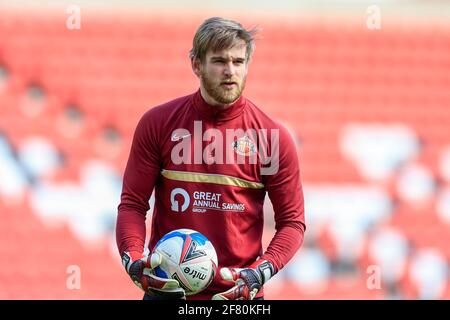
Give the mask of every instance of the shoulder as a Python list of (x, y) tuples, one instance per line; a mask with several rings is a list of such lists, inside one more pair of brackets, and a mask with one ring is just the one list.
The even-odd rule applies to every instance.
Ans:
[(166, 122), (171, 118), (175, 116), (180, 112), (186, 110), (185, 106), (191, 101), (193, 94), (188, 94), (190, 95), (183, 96), (164, 103), (153, 107), (146, 111), (141, 118), (141, 122), (148, 123), (160, 123), (164, 120)]
[(175, 120), (182, 117), (181, 113), (185, 112), (189, 109), (186, 105), (190, 103), (192, 95), (186, 95), (188, 96), (183, 96), (151, 108), (144, 113), (140, 119), (136, 127), (135, 134), (135, 139), (144, 139), (149, 140), (156, 144), (160, 142), (165, 131), (167, 131), (167, 125), (175, 122)]

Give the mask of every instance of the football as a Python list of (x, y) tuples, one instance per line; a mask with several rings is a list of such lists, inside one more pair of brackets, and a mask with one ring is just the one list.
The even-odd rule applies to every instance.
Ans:
[(162, 256), (162, 261), (160, 265), (154, 269), (156, 275), (163, 278), (171, 278), (177, 280), (182, 288), (184, 288), (186, 295), (193, 295), (198, 293), (207, 288), (212, 281), (217, 271), (218, 259), (215, 249), (211, 242), (202, 234), (194, 230), (188, 229), (179, 229), (170, 232), (163, 236), (154, 247), (153, 251)]

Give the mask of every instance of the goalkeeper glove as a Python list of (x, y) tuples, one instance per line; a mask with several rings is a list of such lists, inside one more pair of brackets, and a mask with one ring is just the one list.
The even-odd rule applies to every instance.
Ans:
[(158, 253), (154, 253), (150, 256), (146, 256), (140, 259), (133, 261), (133, 260), (129, 252), (124, 252), (122, 256), (122, 263), (134, 283), (148, 295), (156, 299), (185, 299), (185, 291), (180, 286), (177, 280), (162, 278), (155, 275), (153, 269), (160, 265), (162, 257)]
[(247, 268), (221, 268), (220, 272), (222, 279), (236, 283), (233, 287), (227, 291), (216, 294), (212, 297), (212, 300), (252, 300), (263, 286), (274, 274), (275, 270), (272, 264), (266, 260), (258, 260)]

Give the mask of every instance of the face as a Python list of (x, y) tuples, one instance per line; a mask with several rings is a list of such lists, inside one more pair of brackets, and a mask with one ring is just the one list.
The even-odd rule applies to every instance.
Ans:
[(203, 63), (198, 60), (192, 63), (194, 71), (201, 80), (201, 88), (202, 94), (207, 103), (218, 106), (225, 106), (231, 104), (240, 97), (245, 86), (248, 65), (246, 61), (246, 46), (244, 41), (231, 48), (216, 52), (208, 52)]

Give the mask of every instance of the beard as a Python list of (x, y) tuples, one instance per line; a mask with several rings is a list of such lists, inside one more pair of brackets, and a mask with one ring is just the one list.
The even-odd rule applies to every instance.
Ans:
[[(237, 79), (230, 78), (232, 79), (223, 79), (219, 81), (215, 81), (209, 78), (207, 74), (203, 72), (201, 75), (201, 80), (202, 84), (209, 96), (213, 98), (216, 101), (222, 104), (230, 104), (236, 101), (241, 95), (245, 87), (246, 79), (246, 75), (240, 83)], [(229, 81), (236, 82), (232, 89), (228, 89), (223, 86), (222, 87), (222, 83)]]

